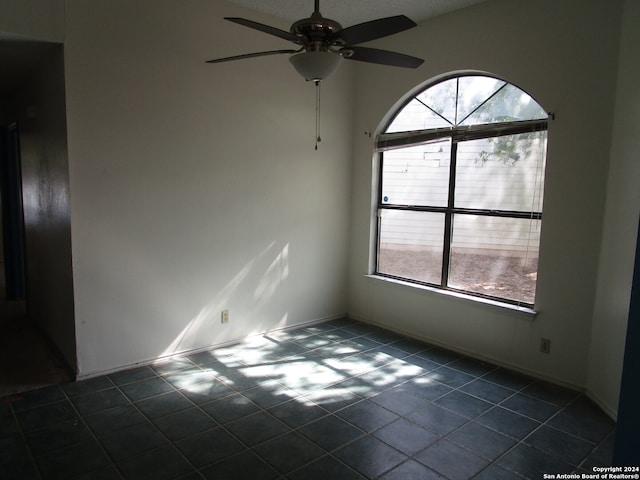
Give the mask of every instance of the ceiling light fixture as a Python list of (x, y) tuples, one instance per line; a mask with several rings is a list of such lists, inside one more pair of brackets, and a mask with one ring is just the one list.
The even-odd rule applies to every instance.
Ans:
[(317, 83), (323, 80), (335, 72), (342, 63), (343, 57), (340, 53), (329, 51), (307, 51), (291, 56), (289, 60), (300, 75), (307, 81), (312, 81)]
[(289, 60), (296, 70), (305, 80), (314, 82), (316, 89), (316, 115), (315, 150), (318, 150), (318, 144), (321, 140), (320, 133), (320, 82), (335, 72), (342, 63), (343, 57), (340, 53), (327, 50), (323, 51), (307, 51), (291, 56)]

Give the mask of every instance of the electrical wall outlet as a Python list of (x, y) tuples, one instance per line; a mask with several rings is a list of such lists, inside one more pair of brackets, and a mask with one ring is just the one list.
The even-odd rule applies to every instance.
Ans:
[(224, 324), (229, 322), (229, 310), (223, 310), (221, 313), (221, 323)]
[(540, 343), (540, 352), (547, 354), (551, 353), (550, 352), (551, 344), (551, 340), (546, 338), (541, 338)]

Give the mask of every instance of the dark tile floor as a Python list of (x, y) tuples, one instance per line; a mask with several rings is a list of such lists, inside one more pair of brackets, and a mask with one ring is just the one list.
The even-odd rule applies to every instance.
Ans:
[[(8, 300), (0, 298), (0, 398), (22, 391), (30, 390), (44, 386), (71, 380), (72, 376), (43, 333), (28, 317), (25, 302), (18, 300)], [(2, 276), (0, 268), (0, 280)]]
[(590, 472), (592, 466), (609, 465), (615, 424), (583, 395), (350, 320), (342, 320), (254, 338), (239, 344), (79, 382), (43, 388), (3, 398), (0, 404), (0, 479), (136, 479), (225, 479), (323, 480), (380, 479), (541, 479), (543, 473)]

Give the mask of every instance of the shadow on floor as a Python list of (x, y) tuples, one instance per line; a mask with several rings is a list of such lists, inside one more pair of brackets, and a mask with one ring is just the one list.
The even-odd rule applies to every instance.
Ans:
[(49, 344), (45, 336), (28, 318), (25, 311), (24, 302), (17, 302), (2, 300), (0, 304), (0, 397), (30, 390), (44, 386), (58, 384), (69, 381), (71, 377), (63, 362)]

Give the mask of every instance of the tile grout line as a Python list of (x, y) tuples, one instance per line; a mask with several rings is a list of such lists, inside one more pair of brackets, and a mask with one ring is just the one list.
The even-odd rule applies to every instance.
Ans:
[[(146, 424), (150, 426), (167, 440), (168, 444), (158, 446), (139, 453), (149, 453), (165, 447), (170, 446), (188, 463), (199, 476), (203, 478), (200, 472), (175, 444), (167, 435), (156, 426), (152, 419), (139, 408), (135, 401), (130, 398), (120, 387), (124, 385), (129, 385), (151, 379), (156, 378), (160, 378), (176, 392), (180, 393), (176, 388), (167, 381), (163, 377), (160, 373), (151, 367), (147, 367), (153, 372), (152, 376), (122, 384), (116, 384), (109, 375), (105, 375), (112, 384), (114, 386), (87, 393), (88, 394), (94, 393), (112, 388), (115, 388), (128, 402), (123, 405), (119, 405), (88, 414), (89, 415), (101, 413), (110, 410), (126, 405), (133, 407), (144, 419)], [(84, 415), (80, 414), (72, 400), (68, 398), (74, 409), (83, 422), (84, 425), (91, 434), (109, 460), (111, 464), (123, 480), (125, 479), (125, 475), (121, 470), (116, 461), (106, 449), (103, 444), (100, 438), (86, 422)], [(153, 395), (137, 400), (140, 401), (158, 397), (171, 392), (165, 392)], [(133, 426), (133, 424), (128, 426), (112, 431), (104, 435), (105, 437)], [(192, 401), (181, 394), (182, 397), (196, 406)], [(177, 478), (179, 479), (189, 474), (186, 474)], [(126, 457), (123, 461), (127, 461)]]
[[(93, 439), (110, 463), (114, 468), (118, 475), (124, 480), (125, 478), (123, 474), (115, 463), (112, 458), (106, 450), (96, 434), (89, 426), (84, 418), (84, 415), (82, 415), (74, 403), (72, 399), (64, 389), (65, 388), (61, 388), (67, 400), (74, 410), (78, 418), (82, 423), (84, 427), (89, 433)], [(112, 383), (113, 386), (117, 388), (117, 387), (107, 375), (108, 380)], [(86, 395), (96, 392), (90, 392)], [(120, 393), (124, 395), (121, 391)]]
[[(15, 409), (13, 403), (10, 403), (11, 410), (14, 421), (18, 429), (24, 445), (27, 450), (29, 458), (30, 458), (37, 475), (38, 479), (44, 479), (43, 475), (34, 455), (32, 449), (27, 440), (26, 435), (18, 418), (16, 414)], [(64, 394), (61, 387), (59, 385), (58, 388)], [(47, 405), (55, 402), (51, 402), (45, 405)]]

